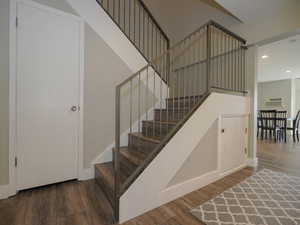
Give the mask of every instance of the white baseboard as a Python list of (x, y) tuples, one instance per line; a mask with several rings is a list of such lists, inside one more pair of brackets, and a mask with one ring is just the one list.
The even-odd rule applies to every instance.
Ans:
[(0, 200), (3, 199), (5, 199), (9, 197), (9, 185), (0, 185)]
[(94, 166), (91, 167), (93, 168), (88, 168), (83, 170), (80, 175), (79, 180), (81, 180), (82, 181), (91, 179), (95, 178), (95, 173)]
[(244, 164), (240, 166), (232, 169), (225, 172), (221, 172), (217, 170), (211, 171), (204, 174), (198, 177), (191, 179), (179, 184), (177, 184), (166, 189), (162, 191), (161, 195), (162, 203), (163, 204), (167, 203), (199, 189), (208, 185), (218, 180), (244, 168), (248, 165)]
[(215, 170), (207, 173), (198, 177), (191, 179), (179, 184), (169, 187), (166, 189), (162, 191), (161, 196), (162, 201), (161, 204), (164, 204), (181, 197), (185, 195), (203, 187), (209, 184), (214, 182), (219, 179), (219, 172)]
[(251, 167), (255, 167), (255, 169), (258, 165), (258, 158), (248, 158), (247, 161), (247, 165)]

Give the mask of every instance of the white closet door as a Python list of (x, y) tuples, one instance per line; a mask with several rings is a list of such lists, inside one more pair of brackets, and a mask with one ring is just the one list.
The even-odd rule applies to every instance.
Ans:
[(18, 190), (64, 181), (77, 178), (78, 142), (79, 114), (78, 109), (79, 101), (80, 63), (80, 22), (70, 17), (24, 3), (18, 3), (17, 8), (18, 21), (17, 36), (17, 143), (18, 165), (17, 176)]

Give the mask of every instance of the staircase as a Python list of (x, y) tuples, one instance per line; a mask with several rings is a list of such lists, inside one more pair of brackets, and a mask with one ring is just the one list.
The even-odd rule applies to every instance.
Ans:
[[(146, 159), (161, 142), (164, 138), (179, 122), (183, 118), (190, 112), (190, 110), (204, 97), (200, 96), (191, 96), (184, 98), (172, 98), (166, 99), (167, 103), (167, 108), (163, 109), (155, 109), (154, 120), (146, 120), (142, 121), (142, 131), (130, 133), (128, 135), (128, 146), (119, 147), (120, 179), (120, 186), (124, 185), (130, 176), (135, 172), (138, 167), (142, 166)], [(114, 195), (115, 181), (115, 174), (113, 161), (106, 163), (95, 165), (96, 180), (103, 189), (112, 205), (115, 205)]]
[(105, 193), (114, 209), (115, 221), (119, 220), (119, 201), (121, 196), (148, 166), (180, 129), (190, 117), (202, 104), (210, 94), (214, 90), (244, 94), (246, 89), (245, 66), (245, 47), (246, 41), (214, 21), (210, 21), (170, 48), (168, 39), (141, 0), (129, 0), (127, 7), (124, 1), (99, 0), (98, 2), (106, 11), (124, 33), (149, 63), (116, 87), (116, 120), (115, 147), (113, 151), (113, 161), (95, 165), (95, 172), (96, 180)]

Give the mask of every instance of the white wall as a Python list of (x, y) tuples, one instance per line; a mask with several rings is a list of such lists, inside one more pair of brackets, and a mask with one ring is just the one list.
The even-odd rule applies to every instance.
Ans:
[(298, 111), (300, 110), (300, 79), (296, 79), (294, 80), (295, 84), (295, 97), (294, 102), (295, 100), (294, 104), (295, 108), (294, 106), (294, 116), (296, 116)]
[[(293, 95), (292, 88), (292, 81), (293, 80), (290, 79), (286, 80), (274, 81), (268, 82), (264, 82), (258, 83), (258, 110), (266, 110), (271, 109), (282, 110), (286, 110), (288, 113), (288, 117), (295, 115), (293, 110), (292, 103), (292, 93)], [(269, 107), (265, 105), (265, 102), (271, 98), (282, 98), (283, 102), (283, 103), (282, 107)]]
[(9, 77), (9, 18), (9, 0), (1, 0), (0, 3), (0, 50), (0, 110), (0, 184), (8, 184), (8, 159), (9, 137)]

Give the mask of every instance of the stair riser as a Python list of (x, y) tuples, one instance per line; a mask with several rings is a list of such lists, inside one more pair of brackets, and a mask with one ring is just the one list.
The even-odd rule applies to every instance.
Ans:
[(175, 125), (166, 125), (166, 124), (159, 126), (161, 125), (157, 124), (153, 125), (153, 123), (151, 124), (143, 123), (142, 131), (143, 135), (148, 136), (163, 137), (169, 133)]
[(136, 165), (127, 159), (127, 157), (126, 157), (121, 154), (119, 155), (120, 163), (120, 168), (123, 173), (125, 173), (126, 177), (129, 177), (136, 169), (138, 165)]
[(177, 100), (168, 99), (167, 102), (167, 106), (168, 108), (172, 108), (174, 107), (176, 108), (191, 107), (196, 104), (199, 100), (199, 98), (195, 98), (191, 97), (192, 98), (181, 99), (179, 100), (175, 99)]
[(137, 150), (147, 152), (152, 151), (157, 145), (157, 144), (140, 138), (133, 135), (129, 135), (129, 147), (134, 149)]
[(114, 199), (114, 195), (113, 191), (110, 186), (106, 183), (104, 177), (103, 179), (103, 175), (96, 170), (95, 171), (95, 179), (98, 184), (105, 194), (107, 198), (111, 204), (114, 209), (115, 203)]
[(182, 119), (189, 111), (190, 110), (185, 110), (183, 111), (175, 110), (169, 109), (171, 110), (156, 110), (155, 113), (155, 120), (158, 121), (178, 121)]

